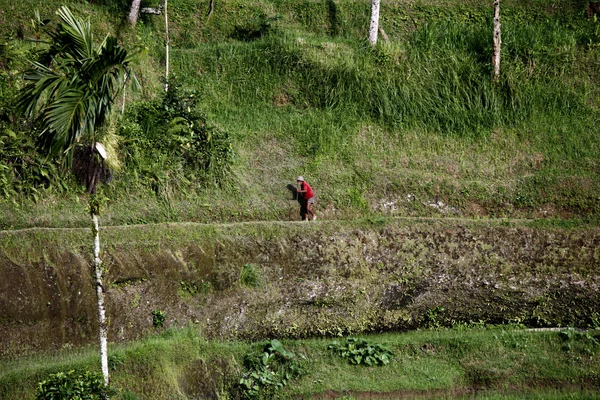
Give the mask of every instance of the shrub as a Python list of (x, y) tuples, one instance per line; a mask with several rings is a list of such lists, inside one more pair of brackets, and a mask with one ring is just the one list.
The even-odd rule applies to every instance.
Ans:
[(365, 365), (369, 366), (378, 365), (387, 365), (393, 355), (390, 349), (382, 345), (370, 343), (364, 339), (352, 338), (348, 338), (345, 344), (341, 344), (336, 341), (329, 345), (328, 349), (332, 351), (341, 357), (347, 359), (351, 364), (358, 365)]
[(163, 311), (159, 310), (155, 310), (153, 311), (152, 312), (153, 322), (153, 326), (157, 328), (159, 328), (163, 326), (166, 319), (166, 313)]
[[(274, 339), (263, 347), (263, 351), (257, 354), (250, 354), (245, 357), (244, 364), (248, 370), (242, 377), (239, 383), (238, 388), (243, 398), (273, 398), (275, 393), (285, 386), (290, 380), (298, 377), (305, 372), (297, 359), (295, 354), (284, 349), (280, 341)], [(304, 356), (300, 355), (303, 360)]]
[(20, 131), (14, 131), (4, 122), (0, 120), (0, 152), (2, 156), (2, 162), (0, 166), (0, 194), (7, 198), (20, 194), (38, 201), (38, 191), (45, 188), (50, 188), (54, 183), (59, 191), (67, 188), (65, 180), (61, 179), (58, 172), (60, 167), (56, 161), (47, 159), (36, 152), (33, 135), (27, 134)]
[(60, 372), (49, 375), (49, 377), (40, 383), (36, 395), (36, 400), (50, 400), (75, 399), (86, 400), (107, 399), (112, 392), (110, 388), (105, 386), (102, 374), (87, 371), (82, 374), (72, 370), (67, 372)]
[(195, 108), (198, 98), (196, 92), (183, 90), (177, 79), (173, 78), (169, 82), (169, 91), (165, 93), (161, 99), (149, 102), (139, 103), (130, 109), (121, 125), (120, 133), (125, 139), (126, 162), (129, 168), (150, 179), (158, 171), (166, 171), (184, 170), (187, 179), (194, 178), (221, 183), (228, 174), (234, 157), (232, 140), (227, 132), (208, 124), (205, 117)]

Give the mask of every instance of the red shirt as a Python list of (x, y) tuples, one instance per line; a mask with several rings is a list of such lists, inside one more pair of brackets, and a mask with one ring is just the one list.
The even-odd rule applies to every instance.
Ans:
[(304, 195), (304, 199), (308, 200), (309, 199), (315, 196), (312, 189), (310, 185), (306, 182), (302, 182), (301, 185), (301, 190), (307, 192), (303, 193)]

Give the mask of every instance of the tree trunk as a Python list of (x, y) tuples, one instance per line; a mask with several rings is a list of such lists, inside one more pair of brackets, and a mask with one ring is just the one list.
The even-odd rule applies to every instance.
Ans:
[(168, 87), (169, 67), (169, 28), (168, 19), (167, 6), (168, 0), (165, 0), (164, 3), (165, 25), (165, 32), (166, 37), (165, 41), (166, 49), (166, 60), (165, 81), (165, 91), (168, 91)]
[(126, 97), (126, 90), (127, 80), (129, 76), (129, 75), (128, 71), (124, 76), (123, 90), (122, 105), (121, 109), (121, 113), (124, 114), (125, 109)]
[(384, 30), (380, 25), (379, 28), (379, 33), (384, 41), (387, 42), (389, 42), (389, 38), (385, 31)]
[(94, 244), (94, 259), (93, 264), (95, 272), (96, 282), (97, 305), (98, 309), (99, 325), (100, 354), (101, 356), (101, 367), (105, 383), (107, 386), (109, 383), (108, 359), (107, 352), (107, 342), (108, 326), (106, 321), (106, 317), (104, 301), (104, 290), (102, 282), (102, 264), (99, 256), (100, 252), (100, 244), (98, 222), (98, 216), (94, 213), (92, 213)]
[(214, 0), (210, 0), (209, 5), (209, 7), (207, 15), (207, 20), (209, 20), (212, 15), (214, 8)]
[(371, 15), (368, 40), (374, 46), (377, 42), (378, 30), (379, 24), (379, 20), (380, 0), (372, 0)]
[(136, 25), (139, 13), (141, 0), (132, 0), (130, 13), (129, 16), (129, 21), (132, 25)]
[(493, 24), (494, 28), (493, 35), (493, 55), (492, 59), (493, 73), (493, 80), (496, 81), (499, 79), (500, 75), (501, 46), (501, 36), (500, 13), (500, 0), (494, 0), (494, 20)]

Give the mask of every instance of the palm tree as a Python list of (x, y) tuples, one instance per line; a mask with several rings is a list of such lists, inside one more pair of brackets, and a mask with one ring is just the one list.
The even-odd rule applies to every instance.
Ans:
[(57, 11), (60, 21), (55, 30), (45, 30), (50, 38), (47, 48), (40, 53), (37, 61), (32, 61), (30, 69), (23, 75), (26, 83), (20, 94), (17, 106), (28, 117), (33, 119), (41, 129), (39, 137), (41, 150), (49, 156), (60, 156), (85, 185), (90, 196), (89, 200), (94, 240), (94, 267), (98, 305), (101, 364), (105, 382), (108, 386), (107, 337), (108, 327), (105, 314), (98, 222), (99, 207), (94, 195), (99, 182), (106, 178), (107, 164), (111, 157), (99, 139), (103, 129), (107, 124), (115, 98), (121, 88), (125, 74), (130, 75), (130, 58), (126, 50), (118, 46), (116, 38), (107, 36), (99, 46), (94, 46), (90, 22), (75, 17), (68, 8), (63, 6)]

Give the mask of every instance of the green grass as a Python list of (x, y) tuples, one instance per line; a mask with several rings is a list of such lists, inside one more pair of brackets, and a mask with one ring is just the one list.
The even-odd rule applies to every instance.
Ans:
[[(313, 398), (326, 392), (338, 393), (336, 398), (359, 398), (360, 394), (375, 393), (393, 398), (401, 394), (408, 397), (421, 395), (448, 398), (512, 399), (517, 398), (592, 398), (598, 395), (600, 384), (598, 374), (598, 332), (563, 334), (559, 332), (531, 332), (512, 326), (483, 328), (461, 328), (364, 336), (369, 342), (387, 345), (395, 354), (389, 365), (375, 367), (355, 366), (326, 349), (333, 339), (288, 340), (284, 342), (285, 349), (307, 357), (302, 363), (305, 375), (289, 384), (277, 396), (281, 398)], [(128, 391), (142, 398), (183, 398), (214, 395), (234, 399), (234, 387), (244, 371), (243, 358), (261, 345), (252, 343), (207, 341), (191, 327), (183, 330), (171, 330), (135, 343), (110, 346), (111, 382), (121, 393)], [(0, 393), (12, 399), (27, 398), (35, 391), (36, 382), (51, 372), (68, 369), (96, 369), (98, 361), (93, 348), (76, 352), (65, 350), (56, 355), (39, 355), (35, 359), (7, 361), (0, 374)]]
[[(389, 217), (496, 217), (512, 225), (517, 218), (537, 218), (528, 224), (540, 229), (598, 227), (600, 180), (600, 85), (600, 22), (583, 18), (584, 2), (562, 1), (502, 1), (503, 38), (502, 76), (498, 84), (490, 81), (491, 5), (489, 0), (384, 2), (381, 17), (390, 41), (371, 48), (364, 39), (369, 16), (369, 2), (344, 0), (321, 2), (295, 0), (219, 1), (212, 17), (207, 19), (208, 0), (173, 0), (170, 4), (171, 70), (189, 90), (197, 90), (200, 110), (209, 123), (232, 135), (235, 155), (230, 178), (220, 184), (204, 180), (157, 140), (154, 154), (135, 155), (134, 139), (124, 129), (136, 129), (130, 113), (123, 119), (122, 153), (134, 154), (103, 193), (111, 200), (100, 216), (101, 224), (113, 226), (170, 222), (223, 222), (297, 219), (297, 206), (284, 187), (301, 173), (316, 190), (319, 219), (361, 219), (366, 225), (379, 223)], [(285, 343), (289, 350), (309, 356), (309, 373), (285, 391), (285, 396), (300, 397), (333, 389), (342, 398), (358, 398), (360, 392), (397, 392), (408, 395), (444, 393), (449, 397), (490, 398), (598, 398), (597, 349), (580, 337), (568, 346), (554, 333), (531, 333), (499, 329), (468, 331), (430, 331), (372, 337), (393, 347), (398, 359), (383, 369), (353, 368), (323, 351), (330, 339), (315, 339)], [(25, 40), (33, 35), (28, 23), (39, 2), (0, 0), (0, 230), (40, 227), (88, 228), (87, 197), (71, 179), (49, 178), (60, 165), (34, 156), (30, 128), (14, 117), (13, 100), (20, 85), (19, 74), (35, 46)], [(226, 394), (242, 370), (241, 361), (253, 344), (208, 342), (191, 329), (111, 348), (119, 364), (113, 375), (114, 386), (146, 398), (183, 398), (187, 392), (212, 397)], [(109, 0), (100, 2), (66, 2), (77, 14), (90, 16), (98, 38), (111, 31), (127, 45), (144, 47), (136, 72), (144, 88), (140, 94), (127, 94), (128, 106), (161, 97), (165, 58), (163, 19), (144, 15), (135, 29), (124, 23), (129, 6), (127, 1)], [(66, 368), (96, 368), (95, 348), (3, 363), (0, 379), (0, 398), (30, 398), (37, 382), (49, 373)], [(82, 247), (89, 239), (84, 229), (65, 233), (69, 247)], [(148, 111), (144, 135), (160, 138), (164, 133)], [(45, 1), (41, 18), (51, 18), (62, 1)], [(240, 41), (239, 33), (263, 29), (263, 37)], [(182, 295), (202, 289), (199, 282), (185, 282)], [(161, 241), (150, 235), (145, 246), (156, 246)], [(209, 226), (197, 236), (210, 236), (216, 230)], [(26, 248), (20, 240), (10, 244), (12, 249)], [(158, 226), (168, 236), (169, 227)]]
[(261, 286), (263, 282), (260, 271), (260, 267), (254, 264), (244, 264), (241, 269), (240, 274), (239, 280), (241, 285), (251, 288), (256, 288)]
[[(491, 7), (484, 1), (419, 2), (412, 7), (399, 3), (383, 4), (382, 24), (391, 39), (371, 49), (363, 38), (368, 18), (368, 5), (348, 0), (319, 3), (297, 1), (221, 2), (209, 21), (203, 13), (209, 3), (180, 0), (171, 4), (171, 70), (187, 88), (198, 91), (199, 108), (209, 122), (234, 137), (235, 160), (230, 179), (216, 187), (202, 180), (159, 142), (151, 156), (134, 155), (133, 139), (125, 133), (121, 151), (131, 157), (106, 193), (111, 200), (103, 221), (111, 225), (173, 221), (222, 222), (240, 220), (276, 220), (297, 218), (284, 187), (295, 175), (304, 174), (317, 190), (319, 214), (324, 218), (350, 218), (369, 215), (588, 218), (598, 214), (600, 183), (597, 172), (600, 155), (597, 127), (600, 123), (598, 77), (600, 23), (583, 18), (583, 5), (559, 1), (553, 10), (540, 1), (524, 7), (518, 2), (503, 3), (503, 53), (501, 82), (490, 82)], [(86, 217), (61, 212), (86, 202), (72, 182), (36, 180), (40, 168), (16, 151), (7, 162), (25, 161), (29, 172), (15, 181), (9, 167), (0, 178), (0, 187), (7, 195), (0, 214), (3, 229), (37, 226), (86, 226)], [(160, 96), (164, 57), (162, 19), (145, 15), (134, 30), (122, 23), (128, 5), (111, 0), (103, 5), (77, 4), (74, 10), (90, 14), (99, 34), (109, 31), (118, 33), (126, 45), (144, 47), (137, 73), (145, 88), (141, 95), (128, 96), (130, 103)], [(2, 28), (7, 37), (31, 36), (28, 20), (34, 5), (26, 2), (21, 8), (5, 7), (5, 18), (11, 22)], [(16, 56), (5, 70), (7, 103), (15, 91), (18, 70), (30, 45), (13, 39)], [(264, 36), (251, 40), (238, 40), (233, 37), (241, 30), (264, 29)], [(51, 17), (51, 3), (42, 12), (42, 18)], [(149, 125), (145, 135), (160, 135)], [(441, 201), (446, 207), (430, 206)]]

